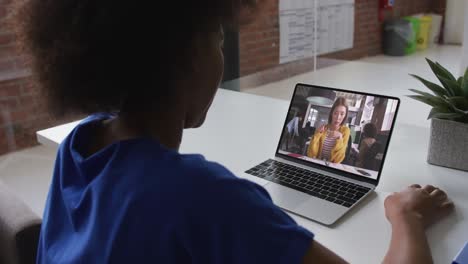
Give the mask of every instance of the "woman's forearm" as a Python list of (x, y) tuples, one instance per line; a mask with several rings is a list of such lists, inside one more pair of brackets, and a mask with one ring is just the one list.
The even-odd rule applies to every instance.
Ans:
[(415, 216), (409, 216), (392, 222), (392, 235), (389, 249), (384, 259), (383, 263), (388, 264), (420, 264), (431, 264), (433, 262), (424, 227)]

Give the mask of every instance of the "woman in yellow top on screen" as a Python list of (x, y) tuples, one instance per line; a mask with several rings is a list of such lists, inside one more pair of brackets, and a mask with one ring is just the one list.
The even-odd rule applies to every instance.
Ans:
[(327, 125), (322, 125), (315, 133), (310, 142), (307, 153), (308, 157), (329, 161), (335, 163), (340, 163), (345, 159), (345, 155), (350, 134), (350, 129), (344, 125), (348, 116), (348, 108), (345, 98), (341, 97), (337, 98), (332, 107), (330, 112)]

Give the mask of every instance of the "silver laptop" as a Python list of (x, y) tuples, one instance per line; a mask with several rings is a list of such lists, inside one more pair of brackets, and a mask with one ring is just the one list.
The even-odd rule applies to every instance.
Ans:
[(304, 84), (297, 84), (290, 105), (275, 156), (246, 171), (247, 177), (255, 179), (263, 185), (272, 197), (274, 203), (288, 211), (326, 225), (332, 225), (373, 191), (379, 182), (381, 173), (400, 102), (399, 98)]

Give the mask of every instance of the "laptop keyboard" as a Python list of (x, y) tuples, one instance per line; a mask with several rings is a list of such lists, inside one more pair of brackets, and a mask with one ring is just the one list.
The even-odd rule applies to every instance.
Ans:
[(315, 197), (329, 201), (346, 207), (350, 207), (371, 190), (365, 187), (314, 172), (270, 159), (246, 171), (247, 174), (253, 175), (288, 187), (311, 195)]

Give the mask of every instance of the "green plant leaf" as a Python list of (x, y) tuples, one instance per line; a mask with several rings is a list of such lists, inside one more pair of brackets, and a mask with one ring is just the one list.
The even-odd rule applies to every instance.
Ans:
[(441, 76), (437, 76), (441, 82), (444, 87), (445, 87), (447, 91), (449, 91), (450, 96), (458, 96), (463, 95), (463, 93), (460, 86), (458, 84), (456, 80), (451, 80)]
[(467, 115), (468, 113), (468, 111), (465, 111), (456, 106), (457, 100), (450, 100), (453, 98), (457, 98), (455, 97), (449, 97), (445, 96), (441, 98), (441, 99), (446, 102), (447, 106), (451, 109), (451, 112), (457, 112), (463, 115)]
[(438, 75), (447, 79), (454, 81), (456, 81), (455, 77), (451, 74), (448, 70), (438, 63), (434, 63), (434, 62), (427, 58), (426, 59), (432, 70), (436, 76)]
[(457, 108), (464, 111), (468, 111), (468, 98), (466, 98), (462, 96), (458, 96), (454, 97), (450, 97), (446, 99), (452, 104), (450, 105), (452, 105)]
[(430, 115), (429, 113), (428, 119), (435, 118), (443, 119), (454, 120), (462, 119), (463, 117), (464, 116), (458, 113), (443, 113), (431, 110)]
[(449, 79), (457, 81), (455, 80), (457, 80), (455, 76), (449, 71), (447, 69), (437, 62), (435, 62), (436, 64), (441, 70), (445, 72), (445, 75), (449, 77)]
[(417, 79), (421, 82), (429, 89), (437, 95), (441, 96), (446, 95), (448, 95), (448, 93), (444, 88), (439, 85), (432, 82), (426, 80), (416, 75), (411, 74), (409, 75)]
[(426, 97), (434, 97), (434, 95), (426, 92), (421, 91), (414, 89), (409, 89), (409, 91), (411, 91), (415, 93), (419, 94)]
[(433, 117), (434, 117), (434, 115), (441, 113), (452, 113), (454, 112), (450, 109), (445, 107), (433, 107), (430, 112), (427, 119), (429, 119)]
[(468, 110), (465, 111), (460, 109), (456, 107), (452, 107), (454, 111), (454, 112), (459, 113), (459, 114), (464, 115), (468, 117)]
[(428, 118), (429, 120), (434, 114), (439, 113), (453, 113), (453, 111), (451, 109), (443, 107), (433, 107), (430, 112)]
[(416, 100), (437, 108), (451, 108), (451, 106), (450, 102), (447, 101), (440, 97), (435, 96), (431, 95), (430, 96), (420, 95), (408, 95), (408, 97), (409, 97)]
[(468, 67), (465, 71), (463, 78), (463, 80), (461, 86), (464, 93), (464, 95), (468, 100)]

